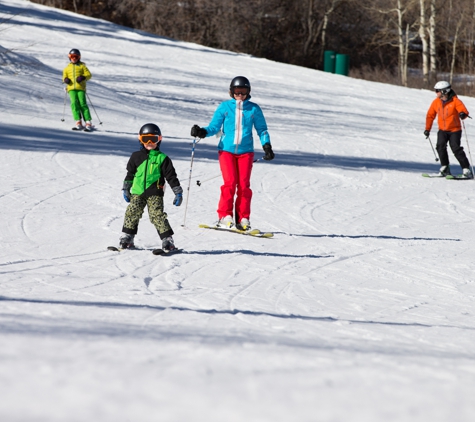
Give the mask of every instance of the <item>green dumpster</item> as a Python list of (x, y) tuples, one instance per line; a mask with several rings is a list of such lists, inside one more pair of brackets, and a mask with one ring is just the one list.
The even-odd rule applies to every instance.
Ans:
[(324, 71), (327, 72), (331, 73), (335, 73), (335, 63), (336, 55), (335, 51), (326, 50), (325, 52), (324, 50)]
[(335, 65), (335, 73), (341, 75), (348, 76), (349, 74), (349, 55), (345, 54), (336, 54)]

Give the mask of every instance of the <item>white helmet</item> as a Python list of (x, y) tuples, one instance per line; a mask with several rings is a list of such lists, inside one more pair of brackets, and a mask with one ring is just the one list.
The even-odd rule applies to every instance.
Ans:
[(440, 81), (435, 84), (434, 88), (436, 91), (440, 91), (442, 94), (446, 95), (450, 92), (451, 88), (451, 86), (448, 82), (444, 81)]

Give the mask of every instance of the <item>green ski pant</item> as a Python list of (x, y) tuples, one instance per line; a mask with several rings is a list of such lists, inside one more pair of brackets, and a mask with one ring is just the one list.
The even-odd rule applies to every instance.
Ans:
[(145, 206), (147, 206), (150, 220), (155, 227), (161, 239), (173, 235), (174, 233), (167, 219), (167, 215), (164, 211), (163, 202), (163, 197), (156, 195), (145, 198), (139, 195), (131, 195), (131, 200), (126, 210), (122, 232), (135, 235), (137, 233), (139, 222), (144, 212)]
[(71, 103), (71, 107), (73, 118), (77, 121), (81, 120), (81, 115), (85, 121), (91, 121), (91, 116), (89, 108), (87, 104), (86, 97), (86, 92), (81, 90), (70, 90), (69, 93)]

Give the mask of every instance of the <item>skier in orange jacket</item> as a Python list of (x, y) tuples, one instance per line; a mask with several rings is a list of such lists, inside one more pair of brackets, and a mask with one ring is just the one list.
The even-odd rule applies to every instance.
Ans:
[(464, 177), (473, 178), (473, 175), (470, 169), (470, 164), (461, 145), (461, 138), (462, 134), (461, 121), (468, 117), (469, 113), (463, 102), (459, 99), (449, 83), (445, 81), (440, 81), (434, 87), (437, 97), (432, 103), (427, 113), (424, 135), (429, 137), (433, 122), (436, 116), (438, 117), (438, 131), (436, 148), (441, 162), (440, 175), (443, 176), (450, 175), (449, 159), (447, 151), (447, 144), (449, 143), (453, 153), (462, 168)]

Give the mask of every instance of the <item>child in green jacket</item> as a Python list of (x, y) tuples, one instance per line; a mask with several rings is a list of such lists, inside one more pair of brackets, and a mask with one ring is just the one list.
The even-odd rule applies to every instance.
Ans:
[(125, 201), (129, 203), (126, 210), (122, 232), (119, 243), (121, 249), (134, 248), (134, 237), (137, 232), (139, 222), (147, 205), (150, 220), (155, 227), (162, 241), (162, 249), (167, 252), (177, 249), (174, 244), (173, 235), (174, 233), (168, 221), (163, 205), (164, 185), (166, 180), (175, 194), (173, 205), (180, 206), (182, 202), (182, 196), (183, 190), (178, 179), (171, 159), (159, 149), (162, 137), (160, 129), (156, 124), (148, 123), (141, 127), (138, 137), (142, 145), (140, 150), (132, 153), (127, 165), (127, 173), (123, 185), (123, 194)]
[[(73, 117), (76, 121), (76, 124), (73, 130), (81, 130), (92, 131), (91, 114), (86, 99), (86, 83), (92, 76), (85, 63), (80, 61), (81, 55), (79, 49), (72, 49), (69, 53), (70, 64), (63, 70), (63, 81), (67, 86), (67, 90), (70, 96), (71, 106)], [(85, 121), (85, 126), (82, 125), (82, 116)]]

